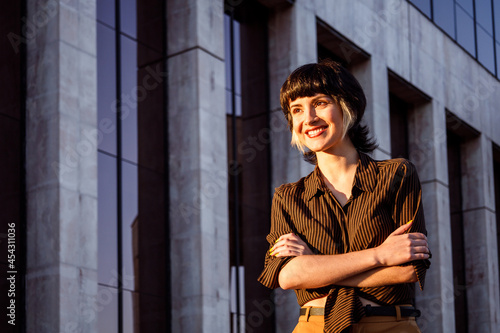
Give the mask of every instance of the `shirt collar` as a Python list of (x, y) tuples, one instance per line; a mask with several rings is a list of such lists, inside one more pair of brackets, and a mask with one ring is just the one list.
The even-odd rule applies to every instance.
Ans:
[(314, 197), (318, 193), (322, 194), (326, 192), (325, 186), (323, 182), (321, 172), (318, 167), (317, 164), (314, 170), (310, 175), (310, 176), (306, 178), (304, 185), (305, 185), (305, 199), (308, 201)]
[[(373, 192), (377, 184), (378, 167), (376, 162), (366, 154), (359, 152), (359, 157), (353, 185), (363, 191)], [(326, 189), (322, 179), (322, 175), (318, 166), (316, 166), (313, 172), (305, 180), (305, 199), (308, 201), (318, 194), (325, 194)]]
[(376, 162), (372, 158), (367, 155), (363, 153), (359, 152), (359, 159), (357, 167), (354, 181), (353, 185), (364, 191), (373, 192), (377, 184), (377, 178), (379, 170)]

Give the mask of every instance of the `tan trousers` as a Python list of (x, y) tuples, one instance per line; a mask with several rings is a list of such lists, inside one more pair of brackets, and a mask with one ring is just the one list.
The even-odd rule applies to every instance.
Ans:
[[(398, 317), (384, 316), (371, 316), (369, 317), (364, 317), (359, 323), (355, 324), (351, 327), (350, 333), (421, 333), (417, 325), (414, 317), (401, 317), (398, 322)], [(309, 316), (308, 319), (305, 315), (299, 316), (299, 321), (293, 332), (294, 333), (323, 333), (324, 325), (324, 316)]]

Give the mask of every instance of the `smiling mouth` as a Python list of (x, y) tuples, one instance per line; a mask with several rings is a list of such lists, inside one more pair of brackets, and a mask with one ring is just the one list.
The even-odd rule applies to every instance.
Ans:
[(306, 131), (306, 135), (310, 138), (312, 138), (316, 137), (320, 135), (325, 131), (327, 127), (321, 127), (313, 130)]

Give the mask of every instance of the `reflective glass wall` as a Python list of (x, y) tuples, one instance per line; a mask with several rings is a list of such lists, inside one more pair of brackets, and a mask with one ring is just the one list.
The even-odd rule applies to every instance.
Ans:
[(274, 332), (274, 311), (267, 311), (271, 303), (271, 291), (256, 281), (263, 267), (264, 254), (268, 247), (266, 237), (270, 227), (270, 208), (271, 204), (270, 173), (271, 168), (270, 151), (270, 138), (272, 129), (269, 118), (267, 56), (267, 34), (268, 10), (256, 1), (226, 1), (224, 21), (225, 45), (226, 98), (229, 187), (230, 276), (231, 280), (231, 332)]
[(437, 25), (490, 72), (500, 78), (500, 0), (408, 0)]
[(166, 154), (165, 83), (165, 5), (163, 1), (151, 0), (137, 2), (133, 0), (105, 0), (97, 2), (98, 118), (98, 277), (99, 287), (97, 301), (99, 332), (168, 332), (169, 298), (168, 254), (167, 187), (165, 158)]

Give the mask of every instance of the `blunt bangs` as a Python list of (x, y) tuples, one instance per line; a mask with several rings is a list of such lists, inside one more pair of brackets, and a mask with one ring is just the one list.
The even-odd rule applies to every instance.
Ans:
[(300, 67), (290, 74), (289, 78), (286, 80), (281, 89), (280, 103), (283, 111), (287, 117), (290, 111), (290, 102), (303, 97), (311, 97), (317, 94), (323, 94), (331, 96), (336, 102), (338, 93), (333, 89), (336, 85), (332, 82), (331, 78), (320, 64), (310, 64)]
[(366, 107), (366, 99), (362, 87), (353, 75), (339, 63), (328, 59), (320, 62), (303, 65), (292, 72), (282, 86), (280, 92), (280, 103), (284, 114), (292, 134), (291, 144), (296, 147), (304, 154), (304, 158), (309, 162), (315, 164), (316, 156), (314, 152), (307, 151), (293, 131), (293, 121), (290, 108), (290, 103), (299, 98), (308, 97), (312, 97), (318, 94), (322, 94), (330, 96), (341, 107), (343, 116), (343, 137), (347, 135), (357, 149), (363, 152), (372, 152), (377, 146), (376, 141), (370, 138), (368, 128), (361, 123)]

